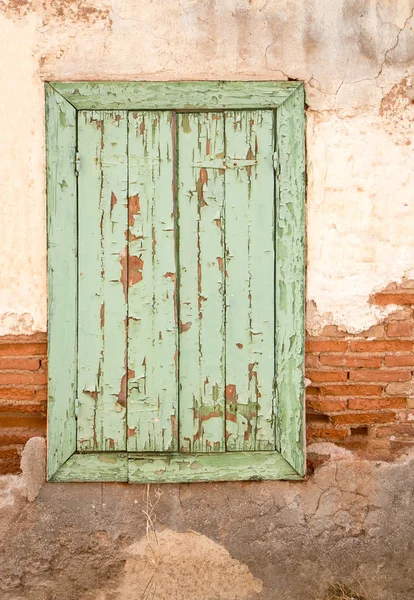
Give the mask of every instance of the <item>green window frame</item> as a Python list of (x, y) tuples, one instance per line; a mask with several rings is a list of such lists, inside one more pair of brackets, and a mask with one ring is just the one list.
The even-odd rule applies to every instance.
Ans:
[[(48, 261), (48, 328), (49, 354), (48, 431), (48, 480), (53, 481), (84, 481), (175, 482), (282, 479), (302, 479), (305, 472), (304, 411), (304, 367), (305, 237), (305, 143), (304, 88), (301, 82), (203, 82), (49, 82), (45, 84), (46, 110)], [(186, 112), (225, 110), (255, 110), (274, 110), (276, 127), (275, 210), (275, 358), (275, 403), (276, 448), (270, 451), (234, 452), (196, 454), (174, 453), (101, 452), (77, 453), (77, 374), (78, 266), (78, 186), (76, 173), (77, 151), (77, 112), (84, 110), (120, 110), (133, 111), (168, 110)]]

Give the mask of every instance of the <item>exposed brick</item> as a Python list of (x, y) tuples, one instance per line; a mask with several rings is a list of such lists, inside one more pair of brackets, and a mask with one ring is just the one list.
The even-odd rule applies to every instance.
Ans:
[(47, 383), (47, 372), (32, 372), (22, 373), (10, 372), (8, 373), (0, 373), (0, 385), (4, 384), (9, 385), (43, 385)]
[(414, 381), (407, 381), (409, 382), (395, 383), (391, 383), (387, 385), (385, 389), (386, 393), (390, 395), (405, 396), (414, 396)]
[(329, 428), (316, 428), (310, 427), (307, 431), (307, 437), (308, 441), (323, 440), (329, 440), (333, 441), (338, 440), (342, 440), (349, 436), (349, 429)]
[(17, 428), (19, 427), (6, 428), (2, 427), (0, 430), (0, 446), (5, 446), (15, 444), (19, 444), (23, 445), (32, 437), (45, 437), (46, 431), (46, 420), (42, 428)]
[(404, 355), (393, 355), (385, 356), (384, 360), (385, 362), (385, 366), (390, 367), (414, 366), (414, 354), (406, 354)]
[(339, 399), (311, 398), (307, 401), (307, 407), (313, 410), (320, 412), (338, 412), (346, 409), (347, 405), (347, 401), (343, 399)]
[(5, 412), (10, 413), (23, 413), (32, 415), (35, 414), (41, 414), (46, 415), (46, 402), (35, 402), (37, 401), (29, 402), (27, 401), (21, 402), (17, 400), (0, 400), (0, 412), (3, 413)]
[(24, 415), (6, 415), (0, 414), (0, 429), (4, 428), (7, 429), (14, 427), (24, 429), (41, 429), (45, 428), (46, 424), (46, 419), (42, 417), (32, 417)]
[(414, 423), (397, 423), (395, 424), (377, 428), (376, 432), (376, 436), (380, 438), (395, 436), (402, 437), (414, 437)]
[(306, 343), (306, 350), (309, 352), (345, 352), (348, 348), (348, 341), (341, 341), (319, 340), (311, 340)]
[(413, 351), (413, 342), (408, 340), (373, 340), (371, 341), (351, 341), (350, 346), (350, 351), (353, 352), (392, 352)]
[(380, 338), (384, 337), (385, 333), (385, 327), (382, 323), (378, 325), (374, 325), (364, 332), (359, 335), (370, 338)]
[(35, 371), (40, 368), (40, 360), (35, 358), (16, 358), (0, 358), (0, 370), (24, 370)]
[(411, 379), (411, 373), (408, 371), (397, 371), (375, 370), (365, 371), (367, 370), (360, 370), (356, 371), (352, 371), (348, 374), (351, 381), (366, 382), (384, 382), (397, 381), (402, 382), (407, 381)]
[(413, 327), (412, 323), (408, 322), (400, 321), (395, 321), (388, 324), (387, 329), (387, 335), (391, 337), (408, 337), (412, 336), (413, 332)]
[(309, 370), (306, 375), (311, 381), (316, 383), (319, 382), (342, 382), (347, 380), (347, 373), (343, 371), (313, 371)]
[(364, 413), (345, 413), (337, 415), (333, 415), (330, 417), (333, 424), (339, 424), (337, 425), (346, 424), (374, 424), (389, 423), (395, 421), (395, 412), (383, 411), (382, 412)]
[(17, 452), (11, 457), (4, 458), (0, 458), (0, 475), (13, 474), (17, 474), (20, 470), (20, 457)]
[(47, 400), (47, 388), (44, 388), (36, 390), (35, 395), (36, 400), (41, 401), (41, 400), (43, 401)]
[(387, 305), (391, 304), (400, 305), (414, 305), (414, 294), (411, 290), (411, 292), (406, 292), (398, 293), (389, 292), (391, 293), (379, 293), (375, 295), (372, 301), (378, 305)]
[(365, 410), (388, 409), (399, 409), (407, 407), (407, 402), (406, 398), (402, 397), (393, 397), (389, 398), (381, 397), (379, 398), (350, 398), (348, 402), (348, 406), (350, 410)]
[(382, 358), (379, 356), (368, 356), (330, 355), (321, 355), (319, 359), (321, 364), (325, 366), (334, 366), (355, 367), (378, 368), (381, 366)]
[(414, 407), (414, 398), (407, 398), (407, 408), (413, 409)]
[(47, 355), (47, 345), (43, 343), (18, 343), (10, 344), (0, 343), (0, 356), (10, 357), (17, 356), (26, 356)]
[(318, 367), (318, 355), (306, 354), (305, 359), (305, 366), (307, 367), (314, 368)]
[(319, 388), (311, 386), (310, 386), (306, 388), (306, 397), (316, 396), (319, 395)]
[(25, 388), (15, 388), (3, 387), (5, 388), (0, 387), (0, 399), (10, 399), (29, 400), (33, 400), (35, 396), (35, 392), (33, 389)]
[(350, 385), (331, 385), (321, 386), (319, 389), (321, 395), (326, 396), (377, 396), (381, 395), (382, 387), (378, 385), (364, 385), (352, 384)]

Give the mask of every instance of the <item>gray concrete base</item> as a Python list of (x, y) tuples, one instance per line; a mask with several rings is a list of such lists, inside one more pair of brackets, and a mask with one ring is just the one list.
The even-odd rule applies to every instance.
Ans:
[(329, 583), (339, 581), (357, 588), (362, 585), (373, 600), (412, 600), (414, 596), (414, 530), (413, 523), (414, 455), (393, 463), (358, 461), (347, 452), (335, 454), (304, 483), (264, 482), (148, 486), (115, 484), (44, 484), (33, 503), (27, 499), (29, 492), (16, 478), (0, 478), (1, 531), (0, 568), (0, 599), (5, 600), (72, 600), (133, 600), (137, 599), (178, 600), (254, 599), (267, 600), (323, 600)]

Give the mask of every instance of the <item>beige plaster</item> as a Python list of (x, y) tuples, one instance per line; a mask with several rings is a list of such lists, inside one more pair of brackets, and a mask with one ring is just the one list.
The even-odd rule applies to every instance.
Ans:
[(0, 334), (27, 333), (46, 329), (44, 109), (43, 81), (77, 79), (142, 80), (211, 79), (303, 79), (306, 83), (308, 111), (307, 143), (308, 153), (308, 300), (312, 302), (308, 317), (308, 329), (316, 334), (325, 323), (334, 323), (351, 332), (366, 329), (384, 316), (387, 311), (368, 304), (369, 295), (393, 281), (414, 277), (414, 201), (413, 149), (414, 117), (412, 76), (414, 52), (414, 0), (220, 0), (179, 0), (175, 2), (134, 0), (6, 0), (0, 7), (0, 82), (2, 91), (0, 103), (0, 190), (2, 200), (0, 210)]

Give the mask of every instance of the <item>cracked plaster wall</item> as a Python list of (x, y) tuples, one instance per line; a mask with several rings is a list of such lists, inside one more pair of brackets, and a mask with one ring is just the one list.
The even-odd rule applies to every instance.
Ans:
[(313, 309), (308, 312), (308, 330), (316, 335), (326, 323), (334, 323), (351, 332), (363, 331), (386, 315), (391, 308), (377, 308), (367, 303), (370, 295), (393, 281), (414, 277), (413, 130), (414, 0), (209, 0), (179, 0), (175, 2), (132, 0), (3, 0), (0, 4), (0, 81), (1, 87), (0, 136), (0, 238), (1, 242), (0, 335), (29, 333), (46, 330), (46, 267), (44, 126), (43, 80), (103, 79), (114, 80), (241, 79), (298, 79), (306, 81), (307, 113), (308, 191), (307, 199), (308, 249), (307, 295)]

